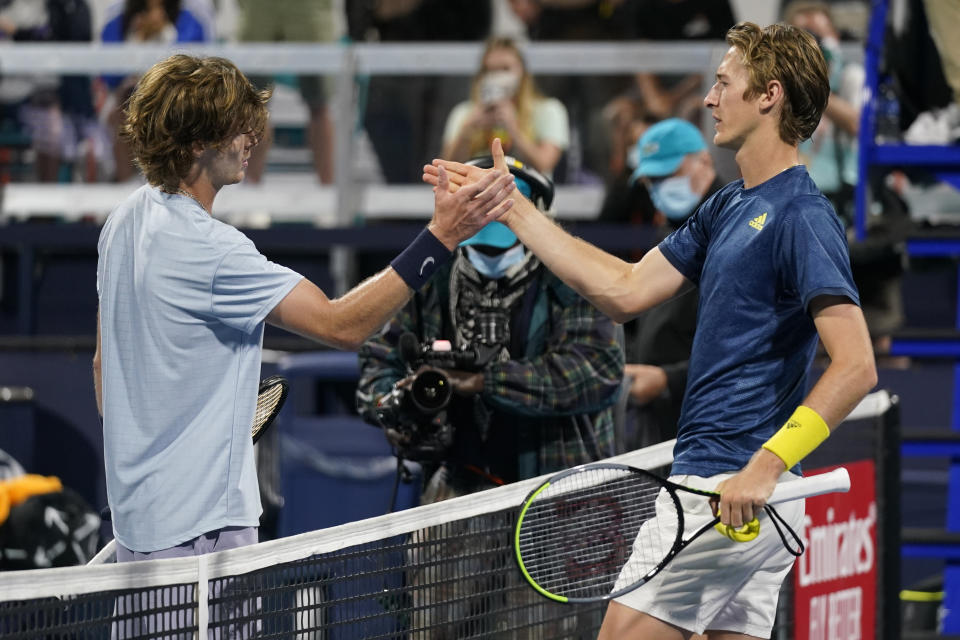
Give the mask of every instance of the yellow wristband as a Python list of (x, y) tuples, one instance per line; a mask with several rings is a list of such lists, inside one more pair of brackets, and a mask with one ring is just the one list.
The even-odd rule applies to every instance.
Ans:
[(792, 468), (825, 440), (830, 434), (830, 430), (823, 418), (815, 411), (801, 404), (795, 411), (782, 428), (766, 442), (762, 447), (778, 456), (785, 464), (788, 470)]

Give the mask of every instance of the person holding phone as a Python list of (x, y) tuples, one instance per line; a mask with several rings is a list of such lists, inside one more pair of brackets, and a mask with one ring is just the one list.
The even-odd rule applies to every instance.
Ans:
[(505, 152), (550, 177), (569, 144), (570, 135), (568, 115), (565, 107), (559, 100), (543, 96), (537, 89), (519, 49), (514, 41), (508, 38), (494, 38), (487, 41), (481, 60), (481, 66), (473, 80), (470, 99), (455, 106), (447, 118), (443, 136), (443, 158), (462, 161), (489, 154), (490, 144), (494, 138), (501, 138)]

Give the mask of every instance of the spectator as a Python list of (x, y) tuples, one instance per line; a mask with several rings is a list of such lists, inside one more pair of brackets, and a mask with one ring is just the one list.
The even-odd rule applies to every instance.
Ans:
[[(629, 397), (625, 431), (626, 449), (631, 450), (675, 438), (687, 379), (688, 361), (694, 337), (699, 296), (696, 288), (691, 287), (669, 300), (642, 313), (625, 325), (627, 360), (625, 371), (629, 384)], [(704, 201), (723, 186), (717, 177), (713, 161), (701, 132), (686, 120), (674, 118), (655, 123), (641, 136), (636, 146), (637, 167), (631, 178), (632, 182), (642, 184), (651, 195), (654, 208), (653, 223), (658, 229), (658, 242), (680, 227)]]
[(840, 37), (832, 19), (829, 6), (824, 2), (805, 0), (795, 0), (784, 9), (784, 21), (812, 33), (820, 45), (828, 64), (831, 91), (824, 117), (810, 139), (800, 146), (800, 151), (810, 174), (821, 190), (833, 203), (838, 213), (849, 223), (853, 218), (853, 190), (857, 180), (857, 138), (865, 73), (861, 64), (844, 60), (840, 45)]
[[(241, 6), (240, 40), (250, 42), (328, 42), (334, 39), (334, 10), (331, 0), (244, 0)], [(306, 135), (312, 154), (314, 170), (319, 181), (324, 184), (331, 184), (334, 178), (333, 155), (333, 131), (331, 118), (327, 103), (328, 90), (322, 77), (306, 75), (298, 77), (299, 90), (308, 110), (309, 116)], [(251, 159), (248, 179), (259, 183), (265, 169), (267, 155), (273, 136), (272, 128), (266, 134), (264, 143), (258, 145)], [(262, 78), (253, 78), (254, 84), (265, 84)]]
[[(419, 181), (423, 164), (436, 156), (441, 148), (443, 119), (467, 91), (468, 79), (459, 77), (378, 75), (370, 78), (365, 98), (364, 126), (378, 160), (384, 180), (388, 183), (410, 183)], [(350, 38), (357, 41), (398, 42), (483, 41), (489, 34), (492, 16), (491, 0), (351, 0), (345, 0)]]
[[(635, 37), (642, 40), (670, 41), (689, 40), (709, 40), (722, 41), (727, 30), (735, 23), (729, 0), (640, 0), (634, 5), (635, 17)], [(675, 116), (689, 119), (696, 116), (700, 107), (701, 90), (703, 83), (701, 74), (666, 75), (642, 72), (635, 75), (636, 89), (651, 116), (660, 119)], [(657, 20), (650, 20), (649, 16), (657, 16)]]
[[(629, 85), (629, 76), (583, 74), (543, 76), (537, 82), (545, 93), (560, 100), (568, 110), (571, 127), (571, 149), (554, 172), (557, 182), (588, 183), (607, 177), (607, 166), (610, 156), (609, 139), (602, 113), (603, 107)], [(633, 38), (632, 7), (634, 0), (510, 0), (510, 5), (515, 14), (527, 27), (527, 33), (532, 41), (621, 41)]]
[(498, 137), (502, 140), (506, 151), (544, 174), (551, 175), (569, 143), (569, 125), (566, 109), (559, 100), (545, 97), (538, 92), (520, 51), (513, 40), (498, 38), (487, 41), (481, 60), (481, 66), (473, 80), (470, 100), (458, 104), (448, 116), (443, 134), (443, 156), (462, 161), (487, 154), (493, 138)]
[(951, 139), (955, 142), (960, 140), (960, 42), (956, 37), (960, 24), (960, 3), (937, 0), (923, 0), (930, 27), (930, 34), (935, 44), (941, 60), (944, 77), (952, 92), (952, 108), (948, 119)]
[[(125, 0), (122, 4), (118, 3), (107, 12), (107, 21), (101, 32), (101, 40), (105, 43), (140, 42), (165, 43), (210, 42), (213, 38), (212, 29), (200, 0)], [(137, 175), (129, 147), (117, 134), (125, 119), (123, 107), (139, 77), (103, 76), (103, 82), (109, 90), (109, 95), (101, 110), (102, 116), (105, 120), (113, 150), (114, 168), (114, 181), (125, 182)]]
[[(360, 351), (362, 375), (358, 390), (358, 404), (362, 415), (373, 424), (382, 424), (376, 413), (380, 399), (395, 389), (406, 387), (408, 374), (398, 342), (401, 335), (412, 331), (420, 344), (429, 346), (435, 340), (449, 340), (454, 351), (478, 347), (493, 349), (496, 357), (473, 372), (446, 371), (455, 390), (446, 418), (455, 430), (450, 449), (437, 459), (423, 501), (430, 502), (453, 487), (467, 491), (526, 478), (611, 454), (613, 427), (611, 410), (622, 375), (622, 354), (614, 323), (556, 280), (504, 225), (492, 223), (457, 248), (453, 262), (439, 272), (378, 337), (367, 342)], [(510, 157), (507, 162), (521, 193), (527, 193), (541, 210), (549, 207), (554, 193), (551, 180)], [(387, 432), (402, 455), (408, 443)]]
[[(817, 39), (828, 65), (831, 89), (824, 116), (808, 141), (801, 144), (799, 150), (812, 179), (833, 204), (837, 212), (848, 226), (852, 224), (854, 213), (854, 186), (858, 179), (858, 138), (865, 72), (861, 64), (844, 59), (840, 45), (840, 34), (834, 23), (829, 5), (824, 2), (808, 0), (794, 0), (784, 8), (784, 21), (810, 32)], [(862, 306), (876, 351), (880, 354), (888, 353), (892, 333), (902, 325), (904, 316), (900, 290), (904, 256), (898, 247), (909, 225), (909, 215), (905, 203), (880, 180), (871, 180), (871, 186), (883, 211), (882, 216), (877, 216), (866, 240), (861, 242), (851, 242), (850, 252), (853, 275), (861, 295)]]
[[(618, 150), (616, 156), (611, 155), (610, 178), (605, 189), (604, 198), (597, 219), (603, 223), (641, 225), (654, 225), (655, 210), (644, 182), (633, 178), (633, 174), (637, 168), (637, 142), (653, 123), (641, 115), (642, 110), (635, 110), (636, 103), (630, 101), (616, 117), (615, 135), (611, 138), (612, 148)], [(635, 247), (629, 250), (611, 252), (622, 258), (639, 260), (647, 247)]]
[[(0, 92), (7, 118), (16, 120), (28, 135), (35, 155), (34, 167), (37, 181), (52, 182), (60, 179), (62, 162), (74, 162), (84, 150), (88, 161), (83, 174), (87, 180), (95, 179), (100, 138), (94, 115), (91, 82), (87, 76), (39, 76), (30, 78), (4, 78)], [(86, 0), (48, 0), (44, 2), (13, 0), (0, 8), (0, 36), (16, 41), (55, 42), (91, 40), (91, 16)]]
[[(616, 324), (554, 277), (508, 228), (494, 221), (460, 245), (451, 264), (439, 271), (378, 337), (370, 340), (359, 350), (362, 370), (357, 395), (360, 413), (373, 424), (381, 425), (400, 456), (423, 460), (427, 479), (421, 502), (426, 504), (603, 458), (614, 454), (613, 408), (622, 380), (623, 353)], [(438, 339), (449, 340), (454, 351), (465, 349), (490, 355), (469, 371), (439, 370), (449, 379), (454, 392), (444, 413), (429, 417), (414, 411), (382, 412), (387, 397), (407, 394), (414, 376), (408, 372), (403, 335), (410, 333), (425, 346)], [(439, 615), (451, 630), (431, 637), (459, 637), (455, 626), (482, 605), (471, 598), (473, 581), (485, 579), (484, 558), (478, 556), (450, 588), (449, 608)], [(542, 210), (550, 208), (554, 186), (545, 176), (511, 158), (507, 161), (518, 188)], [(430, 590), (413, 589), (415, 615), (437, 615), (421, 599), (430, 598)], [(540, 599), (537, 593), (507, 586), (512, 598)], [(522, 621), (489, 621), (493, 628), (523, 628)], [(415, 585), (430, 577), (419, 573), (410, 577)], [(418, 555), (437, 553), (424, 543)], [(418, 557), (418, 566), (432, 566), (428, 558)], [(427, 543), (430, 530), (414, 534)], [(490, 157), (477, 163), (491, 165)]]

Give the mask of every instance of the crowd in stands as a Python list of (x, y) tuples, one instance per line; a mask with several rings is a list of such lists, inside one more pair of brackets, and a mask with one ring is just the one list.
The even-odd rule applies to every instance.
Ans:
[[(657, 225), (659, 209), (650, 196), (650, 180), (637, 180), (638, 141), (652, 124), (673, 118), (701, 126), (704, 77), (700, 74), (531, 74), (525, 58), (524, 43), (568, 41), (707, 41), (719, 44), (736, 19), (730, 0), (381, 0), (375, 3), (355, 0), (124, 0), (6, 0), (0, 3), (0, 37), (16, 41), (132, 43), (293, 42), (462, 42), (484, 44), (473, 77), (450, 75), (374, 75), (357, 80), (359, 116), (355, 125), (378, 169), (377, 179), (389, 184), (419, 184), (422, 165), (437, 156), (463, 161), (488, 153), (490, 141), (499, 136), (509, 154), (562, 184), (600, 184), (607, 194), (596, 217), (603, 222)], [(28, 148), (19, 180), (47, 182), (124, 182), (141, 180), (117, 132), (124, 118), (123, 107), (137, 76), (4, 77), (0, 78), (0, 133), (6, 143)], [(830, 2), (798, 0), (782, 3), (779, 18), (814, 33), (830, 65), (832, 94), (822, 124), (801, 149), (811, 173), (848, 225), (852, 223), (854, 186), (857, 180), (857, 138), (864, 71), (858, 63), (844, 59), (841, 41), (855, 37), (834, 22)], [(879, 240), (851, 250), (876, 333), (887, 336), (904, 321), (897, 294), (903, 259), (894, 250), (911, 216), (894, 179), (874, 179), (875, 198), (883, 208)], [(287, 85), (304, 106), (301, 145), (309, 150), (316, 182), (334, 183), (333, 138), (338, 123), (331, 77), (279, 73), (254, 79), (262, 87)], [(942, 33), (942, 22), (950, 18), (931, 20), (932, 32), (954, 98), (958, 93), (956, 49)], [(268, 172), (282, 171), (267, 163), (273, 137), (271, 127), (251, 159), (247, 182), (260, 182)], [(930, 100), (903, 101), (905, 111), (931, 108)], [(733, 179), (728, 165), (714, 167), (721, 181)], [(907, 1), (917, 15), (934, 2)], [(892, 68), (907, 95), (909, 76)], [(942, 113), (948, 120), (960, 112), (955, 105)]]
[[(371, 76), (361, 84), (361, 124), (386, 183), (415, 183), (422, 164), (441, 152), (463, 159), (477, 155), (489, 135), (503, 135), (511, 153), (561, 182), (607, 182), (623, 168), (629, 147), (639, 134), (635, 123), (672, 117), (697, 118), (702, 80), (699, 76), (611, 75), (533, 76), (526, 70), (522, 41), (601, 41), (710, 39), (720, 41), (734, 19), (728, 0), (536, 0), (382, 0), (378, 2), (283, 0), (93, 0), (46, 1), (9, 0), (0, 4), (0, 37), (18, 41), (84, 41), (110, 43), (329, 42), (342, 38), (355, 42), (488, 42), (475, 76)], [(138, 174), (116, 132), (123, 118), (122, 105), (138, 78), (102, 74), (98, 77), (42, 78), (4, 77), (0, 87), (3, 131), (29, 141), (31, 173), (20, 179), (52, 182), (133, 180)], [(330, 184), (334, 177), (332, 153), (335, 115), (327, 105), (332, 94), (331, 78), (304, 76), (293, 78), (278, 72), (277, 77), (256, 77), (258, 84), (294, 84), (305, 107), (304, 146), (310, 149), (317, 181)], [(259, 183), (265, 173), (272, 135), (268, 134), (252, 160), (248, 180)]]

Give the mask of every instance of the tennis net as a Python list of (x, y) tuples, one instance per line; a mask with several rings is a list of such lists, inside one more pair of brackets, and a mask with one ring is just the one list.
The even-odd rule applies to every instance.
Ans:
[[(455, 638), (588, 638), (596, 635), (605, 605), (574, 606), (552, 602), (535, 593), (522, 579), (513, 559), (512, 538), (517, 509), (538, 478), (417, 508), (243, 548), (189, 558), (5, 573), (0, 581), (0, 637), (14, 639), (57, 638), (237, 638), (355, 639), (394, 638), (424, 639)], [(673, 441), (619, 456), (611, 460), (651, 468), (670, 464)]]
[[(542, 477), (446, 501), (260, 544), (197, 557), (16, 572), (0, 573), (0, 637), (15, 639), (73, 639), (181, 638), (410, 639), (496, 638), (509, 639), (595, 638), (606, 606), (559, 604), (540, 596), (524, 582), (515, 564), (511, 539), (518, 507)], [(672, 462), (672, 441), (610, 459), (652, 470)], [(784, 597), (774, 638), (794, 638), (790, 596)]]

